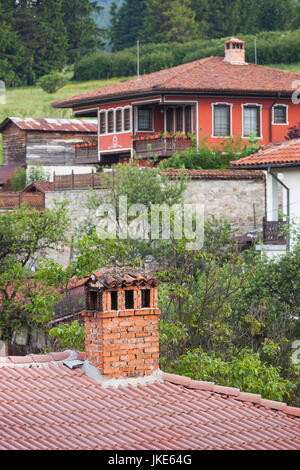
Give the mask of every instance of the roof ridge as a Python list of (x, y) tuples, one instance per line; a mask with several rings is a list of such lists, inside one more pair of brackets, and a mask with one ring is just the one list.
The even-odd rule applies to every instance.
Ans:
[[(0, 356), (0, 368), (5, 367), (27, 365), (46, 363), (60, 362), (65, 360), (69, 358), (73, 353), (69, 350), (61, 352), (53, 352), (45, 354), (31, 354), (24, 356)], [(78, 353), (78, 357), (82, 354)]]
[(213, 382), (209, 382), (193, 380), (188, 377), (163, 372), (162, 377), (163, 380), (177, 385), (181, 385), (189, 389), (193, 389), (212, 392), (229, 396), (237, 400), (254, 404), (260, 406), (277, 410), (296, 417), (300, 417), (300, 407), (290, 407), (285, 403), (262, 398), (261, 395), (252, 393), (242, 392), (237, 388), (217, 385)]

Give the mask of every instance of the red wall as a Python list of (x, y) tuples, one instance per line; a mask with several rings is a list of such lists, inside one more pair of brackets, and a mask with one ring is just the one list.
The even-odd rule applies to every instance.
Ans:
[[(275, 99), (229, 98), (216, 98), (204, 97), (198, 98), (174, 96), (165, 98), (165, 104), (171, 100), (173, 105), (175, 101), (182, 102), (193, 101), (198, 102), (198, 118), (199, 142), (204, 134), (208, 139), (208, 143), (212, 145), (218, 145), (221, 139), (212, 137), (213, 127), (213, 112), (212, 103), (232, 103), (232, 133), (234, 137), (242, 136), (242, 104), (253, 103), (262, 105), (262, 139), (258, 142), (262, 145), (270, 142), (270, 108), (274, 105)], [(111, 135), (103, 135), (99, 136), (99, 145), (100, 151), (112, 151), (112, 153), (117, 153), (121, 151), (132, 147), (131, 137), (135, 132), (134, 127), (132, 132), (122, 133), (118, 133)], [(277, 100), (275, 104), (284, 104), (288, 105), (288, 125), (272, 125), (272, 142), (284, 140), (289, 128), (297, 124), (300, 120), (300, 107), (293, 104), (291, 100)], [(155, 105), (154, 124), (156, 132), (164, 131), (164, 118), (157, 105)], [(132, 101), (123, 102), (110, 104), (99, 106), (99, 110), (106, 109), (111, 109), (128, 106), (132, 106)], [(247, 143), (247, 138), (243, 140)]]

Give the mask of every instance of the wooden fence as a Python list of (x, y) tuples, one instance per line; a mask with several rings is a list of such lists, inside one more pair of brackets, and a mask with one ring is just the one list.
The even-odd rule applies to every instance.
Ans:
[(4, 192), (0, 194), (0, 210), (9, 210), (14, 209), (21, 206), (21, 204), (26, 203), (32, 208), (39, 210), (45, 210), (45, 195), (40, 193), (35, 194), (29, 193), (14, 193)]
[(116, 176), (114, 171), (110, 171), (109, 173), (100, 173), (78, 174), (73, 173), (69, 175), (54, 175), (54, 191), (85, 189), (91, 188), (94, 189), (103, 189), (108, 187), (116, 181)]

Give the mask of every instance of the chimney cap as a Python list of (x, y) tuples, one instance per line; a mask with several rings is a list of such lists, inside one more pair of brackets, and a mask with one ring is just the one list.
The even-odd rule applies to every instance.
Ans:
[(230, 39), (225, 41), (225, 45), (226, 44), (233, 42), (238, 43), (245, 44), (246, 42), (237, 38), (232, 38)]

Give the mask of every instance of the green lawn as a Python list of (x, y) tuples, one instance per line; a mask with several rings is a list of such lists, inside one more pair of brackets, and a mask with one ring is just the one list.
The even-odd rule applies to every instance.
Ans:
[[(72, 111), (68, 109), (55, 109), (51, 107), (51, 103), (54, 101), (70, 97), (79, 94), (110, 85), (126, 79), (127, 78), (114, 78), (116, 79), (84, 82), (73, 82), (53, 94), (48, 94), (40, 88), (36, 86), (11, 89), (6, 90), (6, 105), (0, 105), (0, 123), (7, 117), (15, 117), (56, 118), (67, 118), (72, 117)], [(0, 134), (0, 165), (2, 161), (1, 136)]]

